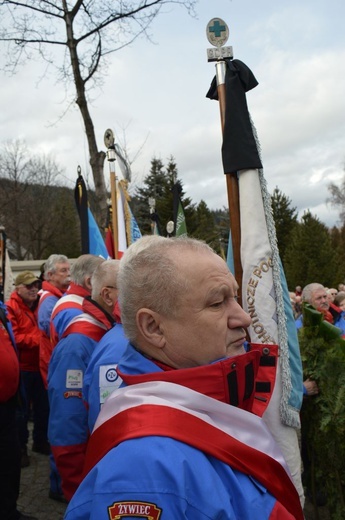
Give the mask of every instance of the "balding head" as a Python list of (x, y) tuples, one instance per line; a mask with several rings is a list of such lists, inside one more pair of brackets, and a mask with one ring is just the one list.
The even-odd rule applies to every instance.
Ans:
[(188, 291), (188, 281), (179, 268), (179, 260), (186, 251), (193, 250), (200, 253), (215, 254), (213, 250), (206, 244), (200, 241), (189, 238), (165, 238), (155, 235), (150, 235), (142, 238), (131, 245), (125, 253), (121, 260), (118, 283), (119, 287), (119, 297), (122, 323), (127, 336), (131, 341), (135, 342), (137, 335), (136, 314), (139, 309), (145, 307), (165, 315), (173, 315), (177, 308), (179, 299)]
[(91, 287), (92, 285), (91, 295), (92, 299), (96, 301), (99, 305), (110, 313), (114, 311), (114, 306), (118, 298), (118, 274), (120, 262), (119, 260), (103, 260), (96, 268), (91, 278)]
[(91, 293), (91, 278), (98, 265), (99, 265), (105, 261), (104, 259), (98, 256), (90, 254), (85, 254), (80, 256), (73, 264), (71, 270), (71, 281), (76, 284), (82, 287)]

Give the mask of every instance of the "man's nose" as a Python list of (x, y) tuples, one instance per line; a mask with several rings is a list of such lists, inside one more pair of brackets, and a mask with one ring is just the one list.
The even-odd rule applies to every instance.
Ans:
[(237, 327), (246, 328), (250, 326), (252, 320), (248, 313), (244, 311), (242, 307), (236, 302), (235, 303), (235, 308), (232, 309), (229, 314), (229, 321), (228, 319), (229, 328), (235, 328)]

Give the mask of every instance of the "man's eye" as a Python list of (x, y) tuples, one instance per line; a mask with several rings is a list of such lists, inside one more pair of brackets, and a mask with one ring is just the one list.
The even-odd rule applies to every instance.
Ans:
[(211, 304), (210, 307), (216, 308), (221, 306), (224, 302), (224, 300), (220, 300), (222, 301), (218, 301)]

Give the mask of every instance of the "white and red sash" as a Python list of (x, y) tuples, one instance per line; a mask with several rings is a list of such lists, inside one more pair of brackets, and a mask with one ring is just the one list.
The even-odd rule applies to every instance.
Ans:
[(60, 311), (72, 308), (74, 309), (76, 308), (81, 310), (84, 298), (84, 297), (79, 295), (73, 294), (66, 294), (56, 303), (53, 309), (51, 319), (54, 319), (55, 317)]
[(291, 480), (287, 466), (278, 447), (262, 419), (241, 409), (231, 406), (179, 385), (165, 382), (147, 382), (120, 389), (109, 397), (103, 406), (88, 444), (85, 466), (85, 474), (114, 447), (125, 440), (147, 436), (166, 436), (188, 444), (224, 462), (233, 468), (252, 476), (262, 483), (281, 504), (298, 520), (303, 520), (303, 515), (298, 494)]
[(89, 337), (98, 342), (103, 336), (110, 328), (110, 327), (96, 319), (96, 318), (86, 313), (82, 313), (72, 319), (63, 333), (62, 338), (74, 333), (82, 334)]
[(79, 309), (82, 313), (82, 306), (84, 297), (76, 294), (67, 294), (60, 298), (55, 305), (52, 312), (50, 324), (50, 336), (51, 342), (53, 347), (55, 347), (60, 339), (55, 327), (54, 321), (53, 321), (56, 316), (62, 311), (69, 309)]

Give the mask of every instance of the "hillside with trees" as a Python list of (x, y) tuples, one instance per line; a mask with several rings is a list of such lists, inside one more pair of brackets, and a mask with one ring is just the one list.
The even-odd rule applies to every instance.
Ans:
[[(24, 142), (14, 141), (4, 145), (0, 151), (0, 225), (4, 226), (8, 238), (12, 246), (13, 257), (17, 259), (43, 259), (56, 252), (72, 257), (81, 255), (80, 225), (74, 199), (74, 189), (64, 186), (63, 172), (52, 157), (28, 152)], [(344, 281), (345, 249), (345, 226), (329, 228), (308, 210), (298, 221), (297, 211), (289, 198), (276, 187), (271, 196), (273, 215), (275, 221), (278, 245), (288, 284), (292, 290), (297, 284), (303, 286), (311, 282), (318, 281), (330, 287)], [(195, 202), (186, 194), (175, 159), (171, 155), (165, 164), (157, 157), (152, 157), (150, 170), (139, 185), (131, 187), (132, 196), (130, 204), (142, 234), (152, 234), (152, 215), (149, 202), (154, 201), (154, 209), (161, 236), (167, 236), (166, 224), (173, 219), (173, 186), (177, 185), (185, 216), (188, 235), (205, 241), (226, 259), (229, 234), (229, 217), (228, 208), (210, 209), (204, 200)], [(340, 187), (330, 185), (331, 203), (339, 208), (341, 218), (345, 215), (344, 184)], [(88, 190), (91, 211), (97, 213), (97, 200), (94, 191)]]

